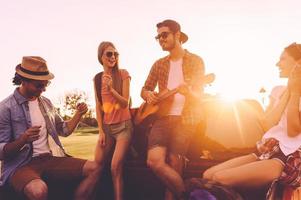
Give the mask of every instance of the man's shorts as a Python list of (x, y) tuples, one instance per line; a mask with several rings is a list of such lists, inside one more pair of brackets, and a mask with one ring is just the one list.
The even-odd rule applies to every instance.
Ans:
[(10, 177), (9, 182), (12, 187), (19, 193), (23, 193), (24, 187), (31, 181), (35, 179), (41, 179), (45, 181), (78, 181), (83, 178), (83, 167), (86, 161), (81, 159), (69, 157), (55, 157), (49, 154), (45, 155), (34, 157), (32, 159), (29, 163), (17, 169), (14, 174)]
[(183, 125), (181, 116), (165, 116), (155, 121), (148, 136), (148, 150), (158, 146), (166, 147), (168, 152), (176, 155), (185, 156), (187, 152), (190, 142), (192, 136), (196, 130), (196, 125)]

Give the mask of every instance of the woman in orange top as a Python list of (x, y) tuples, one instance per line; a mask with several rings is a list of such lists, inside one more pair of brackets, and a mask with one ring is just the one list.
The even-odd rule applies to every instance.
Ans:
[(123, 181), (122, 174), (123, 162), (131, 140), (133, 129), (129, 107), (130, 74), (124, 69), (119, 69), (118, 60), (119, 55), (113, 43), (105, 41), (98, 46), (98, 59), (103, 68), (103, 72), (101, 76), (95, 76), (95, 79), (100, 78), (101, 83), (99, 88), (95, 83), (95, 94), (101, 94), (99, 95), (95, 95), (96, 103), (96, 111), (99, 130), (99, 138), (96, 147), (95, 156), (95, 160), (102, 169), (107, 156), (113, 146), (114, 139), (116, 143), (111, 164), (111, 171), (114, 188), (114, 196), (115, 200), (123, 199)]

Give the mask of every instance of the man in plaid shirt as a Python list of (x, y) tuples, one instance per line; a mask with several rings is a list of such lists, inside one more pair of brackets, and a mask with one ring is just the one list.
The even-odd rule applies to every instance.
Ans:
[[(165, 99), (164, 106), (160, 106), (160, 110), (164, 108), (168, 108), (166, 113), (162, 116), (156, 119), (152, 127), (148, 137), (148, 148), (147, 163), (153, 172), (158, 176), (168, 189), (166, 195), (166, 199), (173, 199), (173, 196), (179, 199), (183, 199), (185, 195), (184, 186), (181, 176), (186, 152), (188, 148), (192, 134), (194, 133), (196, 126), (202, 119), (202, 112), (200, 104), (203, 91), (204, 71), (204, 63), (200, 57), (183, 49), (182, 44), (188, 40), (188, 36), (182, 32), (179, 24), (173, 20), (166, 20), (157, 24), (157, 30), (158, 34), (156, 38), (163, 50), (169, 52), (169, 55), (157, 60), (152, 67), (141, 93), (141, 97), (149, 104), (154, 104), (159, 103), (161, 93), (176, 88), (177, 92), (167, 104)], [(158, 84), (159, 90), (159, 94), (154, 91)], [(164, 105), (161, 100), (159, 105)]]

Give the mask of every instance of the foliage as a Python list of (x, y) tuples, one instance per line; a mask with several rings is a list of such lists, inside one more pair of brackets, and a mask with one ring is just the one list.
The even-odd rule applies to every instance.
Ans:
[(88, 96), (86, 92), (78, 90), (74, 90), (66, 93), (65, 93), (64, 97), (60, 100), (61, 102), (61, 107), (57, 108), (56, 108), (58, 113), (62, 116), (64, 120), (68, 120), (69, 119), (75, 114), (78, 103), (84, 102), (87, 103), (88, 108), (88, 109), (87, 113), (83, 116), (81, 121), (80, 126), (97, 126), (97, 122), (95, 118), (93, 118), (93, 109), (87, 102), (88, 98)]

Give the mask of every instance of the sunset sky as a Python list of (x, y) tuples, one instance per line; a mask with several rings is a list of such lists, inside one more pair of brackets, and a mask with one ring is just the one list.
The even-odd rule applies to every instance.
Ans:
[(0, 0), (0, 23), (1, 27), (0, 36), (1, 74), (0, 83), (0, 101), (8, 95), (15, 89), (11, 82), (15, 66), (21, 62), (22, 56), (35, 55), (41, 56), (47, 60), (49, 68), (56, 76), (45, 95), (55, 102), (67, 91), (77, 89), (89, 92), (93, 105), (93, 88), (92, 77), (103, 68), (97, 61), (97, 48), (100, 42), (104, 40), (114, 42), (120, 54), (120, 66), (127, 69), (132, 76), (131, 87), (131, 94), (134, 106), (139, 105), (142, 101), (139, 94), (142, 86), (154, 61), (168, 53), (162, 51), (154, 37), (156, 33), (156, 23), (168, 18), (176, 20), (181, 24), (183, 30), (189, 37), (189, 41), (182, 46), (188, 50), (201, 56), (204, 60), (207, 74), (211, 72), (216, 73), (216, 81), (206, 91), (212, 93), (217, 93), (232, 98), (259, 98), (259, 91), (262, 86), (269, 92), (274, 85), (286, 82), (278, 78), (278, 70), (275, 65), (283, 48), (293, 42), (301, 43), (301, 0), (187, 0), (183, 1), (171, 0), (154, 0), (150, 1), (128, 0), (115, 1), (111, 0), (93, 0), (89, 1), (75, 0), (8, 0)]

